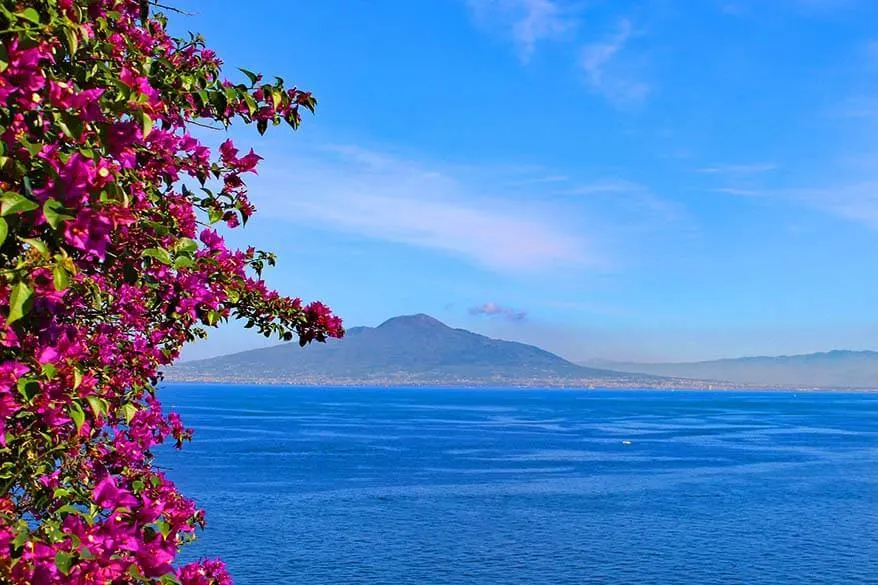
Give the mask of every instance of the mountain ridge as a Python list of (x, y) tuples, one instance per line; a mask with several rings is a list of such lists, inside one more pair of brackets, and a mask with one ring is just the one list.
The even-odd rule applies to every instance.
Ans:
[(491, 385), (569, 387), (594, 386), (672, 386), (675, 382), (653, 375), (623, 373), (576, 364), (538, 347), (517, 342), (495, 339), (459, 328), (452, 328), (425, 313), (391, 317), (376, 327), (352, 327), (343, 339), (301, 348), (293, 342), (213, 358), (179, 363), (165, 371), (166, 381), (177, 381), (279, 383), (307, 385), (457, 385), (484, 386)]
[(629, 373), (648, 373), (652, 375), (690, 377), (721, 380), (728, 383), (774, 386), (806, 386), (828, 388), (878, 388), (878, 352), (870, 350), (852, 350), (834, 349), (829, 351), (775, 356), (748, 356), (689, 362), (650, 363), (601, 360), (592, 360), (580, 363), (590, 367), (601, 367)]

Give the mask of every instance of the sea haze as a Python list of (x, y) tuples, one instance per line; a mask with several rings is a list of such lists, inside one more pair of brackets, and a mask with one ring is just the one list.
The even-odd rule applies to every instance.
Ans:
[(180, 452), (162, 448), (158, 464), (207, 511), (208, 527), (197, 543), (185, 549), (184, 558), (223, 556), (239, 585), (278, 583), (341, 584), (679, 584), (878, 583), (878, 395), (847, 393), (791, 393), (378, 389), (319, 389), (191, 384), (163, 386), (160, 398), (196, 429), (195, 440)]

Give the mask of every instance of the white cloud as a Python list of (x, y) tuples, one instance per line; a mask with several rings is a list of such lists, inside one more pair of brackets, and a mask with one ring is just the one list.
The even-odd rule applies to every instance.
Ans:
[(842, 219), (862, 224), (871, 229), (878, 230), (878, 180), (866, 180), (858, 182), (850, 182), (831, 187), (792, 188), (776, 189), (747, 189), (727, 188), (713, 189), (712, 191), (747, 197), (761, 197), (803, 206), (830, 214)]
[(580, 64), (586, 75), (586, 80), (591, 89), (601, 94), (618, 106), (626, 106), (642, 102), (651, 90), (648, 84), (636, 78), (619, 64), (619, 57), (635, 33), (629, 19), (622, 19), (619, 23), (616, 31), (601, 41), (586, 45), (582, 50)]
[(517, 322), (522, 321), (527, 317), (527, 312), (496, 304), (492, 302), (488, 302), (481, 305), (469, 308), (470, 315), (479, 315), (493, 317), (499, 317), (509, 321)]
[(645, 187), (637, 183), (623, 179), (611, 178), (606, 179), (601, 179), (588, 183), (576, 185), (564, 192), (568, 194), (577, 195), (603, 194), (624, 193), (629, 194), (631, 193), (645, 191)]
[(656, 193), (646, 185), (620, 178), (604, 178), (586, 182), (580, 182), (558, 193), (577, 201), (586, 208), (599, 209), (603, 218), (615, 217), (615, 223), (636, 226), (640, 229), (653, 230), (674, 224), (677, 232), (684, 229), (682, 224), (688, 223), (688, 214), (685, 207)]
[(812, 207), (820, 209), (844, 219), (863, 224), (872, 229), (878, 230), (878, 181), (871, 180), (867, 181), (850, 183), (830, 188), (816, 188), (783, 190), (775, 192), (779, 196), (806, 204)]
[(698, 173), (713, 174), (748, 175), (765, 173), (778, 169), (777, 165), (772, 163), (758, 163), (754, 164), (719, 164), (697, 169)]
[(468, 5), (479, 24), (485, 27), (499, 30), (514, 42), (520, 59), (524, 63), (529, 62), (538, 43), (547, 40), (557, 40), (563, 37), (578, 24), (575, 15), (556, 0), (467, 0)]
[[(428, 166), (363, 149), (338, 146), (320, 156), (292, 157), (284, 161), (283, 170), (271, 164), (272, 157), (263, 165), (259, 179), (251, 180), (261, 211), (267, 215), (388, 241), (446, 252), (493, 270), (511, 272), (550, 270), (554, 268), (599, 267), (606, 263), (595, 243), (578, 234), (563, 218), (563, 212), (534, 197), (529, 198), (518, 193), (513, 197), (497, 197), (470, 176), (453, 176), (443, 168)], [(289, 185), (296, 186), (291, 194)]]
[(713, 192), (722, 193), (724, 194), (745, 197), (757, 197), (763, 194), (760, 191), (751, 189), (731, 188), (716, 188), (710, 190)]

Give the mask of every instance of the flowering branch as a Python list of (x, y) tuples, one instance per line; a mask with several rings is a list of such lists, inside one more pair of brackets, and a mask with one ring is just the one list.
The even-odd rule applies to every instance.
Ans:
[(344, 335), (341, 321), (322, 303), (305, 304), (267, 289), (260, 272), (274, 263), (274, 256), (251, 249), (230, 250), (217, 230), (243, 225), (254, 212), (243, 177), (255, 171), (260, 158), (251, 150), (243, 154), (230, 140), (213, 152), (188, 133), (189, 126), (225, 128), (235, 122), (254, 124), (259, 133), (282, 123), (298, 128), (301, 108), (313, 111), (317, 101), (308, 93), (241, 69), (248, 83), (233, 83), (222, 77), (221, 62), (198, 35), (181, 40), (167, 35), (167, 17), (150, 9), (181, 10), (142, 0), (0, 0), (0, 582), (18, 584), (176, 583), (180, 585), (229, 584), (222, 562), (204, 561), (174, 568), (176, 553), (204, 524), (204, 515), (154, 465), (154, 446), (171, 440), (179, 447), (193, 436), (175, 413), (164, 413), (154, 390), (163, 369), (177, 358), (183, 344), (204, 335), (205, 328), (238, 318), (264, 335), (307, 343)]

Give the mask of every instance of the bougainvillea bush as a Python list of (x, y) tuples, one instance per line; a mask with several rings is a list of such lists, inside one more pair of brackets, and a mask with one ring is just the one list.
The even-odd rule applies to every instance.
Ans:
[(0, 0), (0, 355), (0, 582), (17, 584), (180, 583), (188, 585), (230, 582), (221, 561), (204, 561), (180, 567), (173, 562), (178, 551), (204, 522), (204, 515), (153, 464), (153, 448), (168, 440), (180, 445), (192, 436), (176, 414), (164, 414), (154, 391), (162, 368), (175, 360), (183, 344), (205, 334), (205, 328), (236, 318), (263, 334), (306, 343), (344, 334), (340, 322), (321, 302), (307, 305), (269, 290), (261, 279), (262, 268), (274, 262), (270, 253), (228, 249), (217, 229), (246, 223), (253, 211), (242, 179), (260, 160), (252, 150), (244, 153), (227, 140), (214, 153), (190, 134), (194, 125), (226, 128), (235, 120), (254, 125), (261, 134), (271, 125), (299, 126), (301, 109), (314, 110), (312, 95), (241, 69), (230, 82), (221, 75), (221, 63), (200, 37), (172, 38), (166, 31), (167, 17), (145, 0)]

